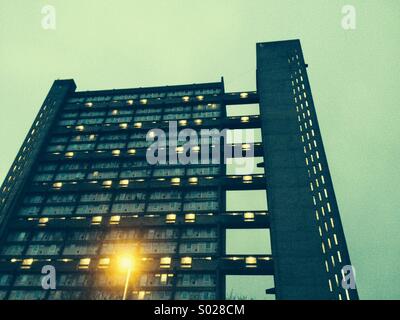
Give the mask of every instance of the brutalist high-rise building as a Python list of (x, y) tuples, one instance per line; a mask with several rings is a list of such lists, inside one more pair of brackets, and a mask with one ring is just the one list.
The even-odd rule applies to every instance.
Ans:
[[(54, 82), (1, 188), (0, 209), (0, 299), (227, 299), (226, 277), (230, 275), (265, 275), (273, 277), (273, 285), (265, 285), (265, 294), (280, 299), (358, 299), (356, 290), (342, 288), (343, 266), (351, 265), (319, 128), (300, 42), (296, 40), (257, 44), (257, 92), (225, 92), (223, 82), (97, 91), (76, 91), (74, 80), (58, 80)], [(236, 132), (251, 129), (260, 130), (261, 141), (229, 141), (225, 139), (222, 147), (211, 142), (210, 149), (220, 148), (223, 160), (228, 158), (225, 147), (231, 145), (243, 155), (251, 154), (258, 170), (241, 174), (229, 172), (227, 161), (188, 163), (149, 163), (147, 155), (152, 143), (148, 138), (154, 128), (165, 130), (168, 140), (175, 138), (169, 131), (172, 122), (178, 131), (191, 128), (198, 133), (205, 128)], [(250, 231), (263, 229), (265, 237), (259, 241), (270, 242), (270, 252), (233, 254), (227, 251), (227, 232), (240, 229)], [(239, 196), (240, 208), (236, 209), (227, 203), (228, 194), (234, 192), (261, 192), (268, 201), (263, 207), (254, 209), (248, 196)], [(164, 148), (168, 154), (188, 154), (181, 140)], [(250, 106), (259, 106), (259, 113), (248, 115), (239, 112)], [(202, 145), (190, 149), (189, 153), (202, 153)], [(227, 108), (239, 111), (235, 117), (227, 113)], [(55, 282), (43, 276), (56, 273)], [(246, 244), (246, 237), (234, 241)]]

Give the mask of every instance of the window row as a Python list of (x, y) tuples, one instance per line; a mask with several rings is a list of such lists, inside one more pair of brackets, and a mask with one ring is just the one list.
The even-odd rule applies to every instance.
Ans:
[(149, 165), (146, 160), (133, 160), (125, 161), (110, 160), (106, 161), (102, 161), (94, 162), (90, 164), (86, 162), (77, 162), (71, 161), (67, 163), (59, 164), (52, 162), (43, 163), (39, 165), (37, 171), (40, 172), (53, 172), (57, 170), (62, 171), (67, 171), (86, 170), (90, 168), (94, 170), (101, 169), (108, 169), (129, 168), (133, 168), (148, 167)]
[(148, 213), (177, 212), (181, 211), (182, 207), (184, 211), (213, 211), (218, 210), (218, 201), (209, 201), (192, 201), (183, 203), (179, 201), (151, 202), (146, 207), (145, 202), (125, 203), (115, 203), (111, 206), (111, 210), (109, 204), (94, 204), (80, 205), (76, 207), (73, 205), (46, 206), (42, 208), (39, 206), (24, 206), (19, 209), (18, 216), (30, 217), (39, 215), (44, 216), (62, 216), (71, 215), (75, 212), (76, 215), (98, 215), (110, 213), (113, 214), (137, 214), (146, 212)]
[[(64, 287), (68, 288), (75, 287), (86, 287), (92, 285), (95, 287), (119, 287), (125, 284), (125, 275), (111, 275), (106, 273), (102, 273), (91, 276), (89, 274), (69, 273), (58, 275), (56, 281), (57, 283), (57, 287)], [(27, 287), (41, 287), (41, 281), (44, 275), (38, 274), (18, 274), (13, 282), (13, 274), (2, 274), (0, 277), (0, 286)], [(177, 287), (214, 287), (216, 284), (216, 278), (214, 274), (177, 274)], [(138, 283), (134, 286), (145, 287), (151, 287), (172, 286), (173, 284), (174, 274), (149, 274), (145, 273), (140, 275), (136, 281)]]
[(55, 181), (59, 182), (68, 181), (72, 181), (89, 180), (123, 179), (148, 178), (153, 177), (157, 178), (164, 177), (203, 176), (212, 176), (220, 174), (220, 167), (218, 166), (208, 167), (204, 166), (202, 167), (194, 167), (185, 169), (184, 167), (176, 168), (148, 169), (136, 169), (117, 171), (94, 171), (87, 173), (82, 171), (66, 172), (60, 172), (56, 174), (50, 173), (39, 173), (33, 176), (33, 182), (48, 182)]
[[(215, 291), (201, 291), (197, 290), (195, 291), (178, 290), (175, 295), (175, 300), (215, 300), (216, 296)], [(47, 290), (12, 290), (9, 296), (9, 300), (42, 300), (46, 298)], [(72, 300), (87, 299), (86, 293), (78, 290), (50, 290), (48, 298), (50, 300)], [(138, 291), (133, 293), (129, 298), (139, 300), (169, 300), (172, 296), (172, 291), (164, 291)], [(117, 300), (121, 299), (121, 293), (115, 291), (105, 290), (101, 291), (95, 290), (89, 294), (89, 299), (94, 300)], [(0, 290), (0, 300), (5, 299), (7, 292), (8, 291)]]
[(127, 115), (127, 112), (121, 112), (116, 115), (109, 117), (101, 117), (101, 112), (91, 113), (93, 116), (98, 115), (95, 117), (87, 118), (82, 116), (78, 118), (78, 113), (67, 113), (57, 122), (58, 126), (92, 125), (109, 124), (115, 124), (135, 122), (156, 121), (167, 121), (172, 120), (212, 118), (217, 118), (221, 116), (221, 110), (214, 110), (210, 111), (210, 108), (204, 107), (206, 108), (199, 108), (198, 111), (190, 112), (179, 111), (160, 114), (149, 112), (141, 114), (136, 113), (135, 117)]
[[(128, 141), (115, 139), (114, 141), (110, 142), (81, 142), (79, 143), (71, 142), (67, 144), (49, 144), (46, 149), (46, 152), (52, 153), (57, 152), (64, 152), (83, 151), (104, 150), (127, 149), (147, 148), (151, 146), (157, 142), (157, 146), (169, 149), (171, 147), (167, 144), (169, 143), (168, 137), (161, 137), (156, 140), (138, 140)], [(183, 146), (186, 144), (189, 146), (193, 147), (197, 146), (208, 147), (219, 144), (224, 142), (220, 137), (202, 137), (198, 139), (190, 141), (184, 140), (175, 140), (176, 146)]]
[[(61, 242), (66, 240), (71, 241), (117, 241), (143, 239), (148, 240), (173, 240), (178, 238), (178, 230), (175, 228), (152, 228), (143, 230), (135, 229), (114, 229), (106, 232), (98, 231), (74, 231), (70, 233), (67, 233), (63, 231), (40, 231), (32, 233), (27, 231), (15, 231), (8, 234), (7, 239), (8, 242), (25, 242), (29, 241), (34, 242)], [(181, 239), (215, 239), (217, 236), (217, 228), (184, 228), (181, 233)]]
[(131, 116), (135, 115), (137, 116), (142, 115), (157, 114), (162, 115), (183, 113), (188, 114), (195, 114), (200, 112), (211, 111), (213, 112), (221, 110), (221, 106), (218, 104), (206, 104), (208, 105), (186, 106), (167, 107), (161, 108), (152, 107), (150, 108), (129, 108), (119, 109), (115, 108), (108, 111), (104, 110), (76, 111), (68, 111), (61, 114), (61, 119), (79, 119), (95, 117), (95, 118), (108, 117), (107, 119), (110, 119), (122, 116)]
[(25, 249), (25, 245), (15, 244), (9, 244), (4, 246), (1, 251), (1, 255), (6, 256), (57, 256), (61, 254), (64, 256), (81, 256), (102, 254), (103, 255), (111, 255), (116, 253), (114, 252), (123, 252), (135, 250), (138, 250), (139, 254), (172, 254), (176, 253), (183, 254), (213, 254), (217, 253), (217, 242), (197, 242), (181, 243), (178, 251), (178, 246), (177, 242), (143, 242), (139, 244), (135, 243), (115, 243), (111, 242), (100, 245), (98, 243), (88, 244), (71, 243), (64, 246), (61, 244), (31, 244)]
[(69, 98), (67, 102), (70, 103), (96, 102), (117, 101), (124, 100), (141, 99), (146, 98), (153, 99), (167, 97), (179, 97), (195, 95), (212, 95), (222, 93), (221, 89), (217, 88), (206, 88), (202, 89), (189, 90), (167, 91), (159, 91), (143, 93), (134, 93), (118, 95), (113, 96), (109, 95), (103, 95), (84, 97), (77, 96)]
[[(82, 134), (72, 135), (74, 136), (66, 135), (57, 135), (53, 136), (50, 140), (50, 145), (61, 144), (68, 144), (66, 143), (74, 144), (102, 142), (131, 142), (139, 140), (145, 143), (147, 136), (157, 138), (156, 133), (158, 132), (152, 132), (151, 130), (148, 132), (136, 132), (128, 134), (129, 133), (110, 133)], [(165, 132), (165, 139), (177, 141), (179, 136), (179, 132)], [(206, 142), (211, 141), (206, 137), (201, 135), (201, 131), (199, 134), (199, 141)], [(217, 138), (219, 139), (219, 135)], [(67, 147), (66, 145), (63, 147)]]
[[(49, 195), (46, 200), (45, 195), (28, 195), (24, 198), (23, 203), (28, 204), (55, 203), (53, 204), (62, 203), (76, 203), (78, 200), (83, 203), (96, 202), (107, 202), (112, 200), (112, 193), (102, 192), (95, 192), (93, 193), (84, 193), (80, 195), (76, 194), (57, 194)], [(218, 198), (218, 192), (214, 189), (205, 189), (201, 190), (184, 192), (177, 190), (154, 191), (149, 193), (149, 200), (178, 200), (183, 199), (187, 200), (206, 199), (212, 200)], [(115, 195), (115, 201), (142, 201), (146, 199), (146, 192), (121, 192)]]
[(153, 144), (153, 141), (148, 141), (142, 140), (144, 141), (140, 141), (120, 142), (112, 142), (90, 143), (71, 143), (68, 145), (58, 144), (54, 145), (50, 145), (46, 148), (46, 152), (53, 152), (76, 151), (83, 151), (104, 150), (125, 149), (147, 148)]

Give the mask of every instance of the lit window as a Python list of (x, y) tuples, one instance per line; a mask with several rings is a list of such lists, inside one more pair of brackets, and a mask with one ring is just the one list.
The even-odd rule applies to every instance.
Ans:
[(181, 98), (183, 99), (182, 100), (185, 102), (189, 102), (190, 98), (189, 96), (185, 96)]
[(112, 115), (118, 115), (119, 111), (115, 109), (115, 110), (112, 111)]
[(56, 189), (61, 189), (63, 185), (63, 183), (61, 182), (56, 182), (53, 184), (53, 188)]
[(251, 149), (251, 145), (249, 144), (242, 144), (242, 150), (245, 151), (249, 151)]
[(145, 104), (144, 105), (148, 103), (148, 100), (146, 99), (141, 99), (140, 102), (141, 104)]
[(194, 122), (196, 125), (201, 125), (202, 123), (202, 119), (195, 119)]
[(185, 214), (185, 222), (188, 223), (194, 223), (196, 218), (196, 215), (193, 213), (188, 213), (190, 214)]
[(77, 125), (75, 129), (78, 131), (84, 131), (84, 126), (83, 125), (79, 125), (78, 127)]
[(252, 176), (246, 175), (248, 176), (243, 176), (242, 181), (243, 179), (243, 183), (252, 183)]
[(180, 126), (186, 126), (187, 124), (187, 120), (179, 120), (179, 122), (178, 122)]
[(189, 184), (192, 185), (197, 185), (198, 183), (198, 178), (196, 177), (190, 177), (188, 180)]
[(110, 223), (111, 225), (115, 225), (119, 224), (120, 220), (121, 220), (121, 216), (117, 215), (118, 216), (112, 216), (110, 219)]
[(140, 122), (136, 122), (138, 123), (134, 123), (134, 128), (142, 128), (142, 123)]
[(342, 262), (342, 260), (340, 251), (337, 251), (338, 259), (341, 264)]
[(244, 92), (242, 93), (240, 93), (240, 98), (245, 99), (243, 98), (248, 98), (248, 93)]
[(129, 184), (129, 180), (127, 179), (123, 179), (122, 181), (121, 179), (119, 183), (120, 187), (127, 187)]
[(133, 105), (134, 101), (133, 103), (133, 100), (128, 100), (127, 103), (129, 105)]
[(180, 184), (180, 178), (176, 177), (174, 178), (172, 178), (171, 181), (171, 185), (175, 186), (179, 186)]
[(245, 212), (244, 215), (244, 221), (249, 222), (251, 222), (255, 220), (255, 214), (252, 212)]
[(246, 265), (246, 267), (256, 267), (257, 265), (257, 259), (254, 257), (246, 257), (245, 261)]
[(102, 258), (99, 261), (99, 265), (97, 266), (101, 269), (108, 268), (110, 263), (110, 258)]
[(192, 258), (190, 257), (182, 257), (181, 260), (181, 267), (184, 268), (191, 268), (192, 264)]
[(109, 188), (112, 186), (112, 180), (105, 180), (106, 181), (103, 181), (102, 185), (104, 186), (102, 187)]
[(32, 258), (27, 258), (29, 259), (23, 259), (22, 261), (21, 268), (24, 269), (30, 269), (31, 266), (34, 261)]
[(96, 225), (101, 224), (102, 220), (102, 217), (100, 216), (94, 216), (92, 219), (92, 225)]
[(198, 97), (197, 95), (197, 100), (200, 101), (204, 100), (204, 96), (200, 95)]
[(138, 300), (144, 300), (146, 293), (145, 291), (139, 291), (138, 296)]
[(93, 107), (93, 103), (92, 102), (89, 102), (85, 103), (85, 106), (91, 108), (89, 107)]
[(176, 221), (176, 214), (167, 214), (166, 217), (166, 223), (175, 223)]
[(43, 217), (39, 219), (39, 225), (42, 226), (46, 225), (48, 223), (49, 219), (50, 218), (44, 217)]
[(170, 268), (171, 264), (171, 258), (169, 257), (162, 257), (160, 260), (160, 268)]
[(65, 154), (66, 159), (67, 158), (71, 158), (74, 157), (74, 152), (68, 152), (66, 153)]
[(338, 245), (338, 242), (336, 234), (332, 235), (334, 236), (334, 240), (336, 245)]
[(244, 123), (248, 123), (250, 119), (248, 116), (244, 116), (242, 117), (241, 118), (241, 122)]
[(136, 150), (134, 149), (129, 149), (128, 152), (129, 155), (135, 155), (136, 154)]
[(176, 147), (176, 152), (181, 154), (182, 153), (184, 152), (184, 147), (180, 146), (178, 147)]
[(113, 156), (119, 156), (121, 152), (120, 150), (116, 149), (117, 150), (113, 150), (112, 153)]
[(128, 124), (126, 123), (122, 123), (118, 126), (122, 129), (127, 129), (128, 128)]
[(161, 274), (160, 279), (160, 283), (162, 284), (166, 284), (168, 279), (168, 274)]
[(79, 265), (78, 268), (81, 269), (88, 269), (90, 264), (91, 260), (90, 258), (82, 258), (84, 259), (80, 259)]

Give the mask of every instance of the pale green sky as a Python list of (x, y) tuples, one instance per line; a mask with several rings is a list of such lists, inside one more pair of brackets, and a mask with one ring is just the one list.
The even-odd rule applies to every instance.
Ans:
[[(224, 75), (227, 91), (255, 89), (255, 43), (260, 42), (299, 38), (302, 43), (321, 129), (352, 261), (356, 269), (360, 297), (364, 299), (400, 298), (400, 279), (398, 269), (400, 262), (400, 178), (399, 117), (400, 43), (400, 2), (396, 0), (275, 0), (124, 0), (46, 0), (0, 0), (0, 180), (3, 180), (19, 148), (53, 81), (58, 78), (74, 78), (80, 90), (102, 89), (217, 81)], [(353, 4), (357, 11), (357, 30), (348, 31), (341, 29), (341, 7), (346, 4)], [(48, 4), (56, 6), (56, 31), (43, 30), (41, 26), (41, 8)]]

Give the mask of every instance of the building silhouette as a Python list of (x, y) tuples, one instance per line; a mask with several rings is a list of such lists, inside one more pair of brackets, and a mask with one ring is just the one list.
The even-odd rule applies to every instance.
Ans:
[[(300, 42), (294, 40), (257, 44), (257, 92), (225, 92), (223, 78), (220, 82), (159, 87), (77, 92), (74, 80), (58, 80), (54, 82), (1, 188), (0, 209), (0, 299), (226, 299), (226, 275), (265, 275), (273, 277), (274, 286), (266, 287), (266, 295), (281, 299), (358, 299), (357, 290), (342, 288), (343, 266), (351, 265), (319, 128)], [(155, 128), (168, 131), (172, 121), (179, 129), (228, 129), (236, 132), (246, 129), (261, 129), (261, 141), (226, 141), (220, 148), (222, 160), (227, 158), (224, 148), (227, 144), (250, 154), (262, 173), (230, 174), (225, 161), (193, 164), (149, 164), (146, 154), (153, 143), (145, 138)], [(247, 230), (251, 233), (255, 229), (265, 229), (265, 240), (270, 238), (270, 253), (227, 254), (227, 230)], [(227, 210), (227, 193), (240, 190), (250, 191), (262, 190), (267, 196), (267, 206), (258, 210)], [(56, 271), (56, 289), (47, 291), (42, 286), (42, 267), (52, 265)], [(227, 109), (240, 110), (250, 106), (259, 106), (260, 114), (231, 116), (227, 114)], [(164, 150), (177, 155), (185, 153), (182, 141)], [(252, 204), (245, 196), (240, 202)], [(201, 154), (203, 147), (191, 150)], [(245, 238), (234, 241), (246, 242)]]

